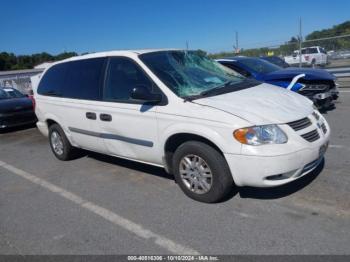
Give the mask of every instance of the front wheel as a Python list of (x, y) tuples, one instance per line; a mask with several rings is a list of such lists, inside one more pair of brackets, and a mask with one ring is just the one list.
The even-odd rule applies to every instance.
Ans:
[(233, 191), (234, 187), (233, 179), (225, 159), (216, 149), (204, 143), (195, 141), (189, 141), (179, 146), (179, 148), (175, 151), (173, 159), (174, 174), (176, 182), (177, 182), (184, 193), (191, 198), (201, 202), (212, 203), (218, 202), (225, 198), (229, 193)]

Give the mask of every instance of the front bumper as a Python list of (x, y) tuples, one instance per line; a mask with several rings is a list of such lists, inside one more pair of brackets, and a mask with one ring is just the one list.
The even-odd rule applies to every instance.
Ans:
[[(242, 150), (242, 154), (224, 154), (236, 185), (240, 186), (269, 187), (279, 186), (293, 181), (306, 175), (314, 170), (322, 161), (328, 146), (330, 135), (330, 128), (325, 119), (321, 116), (319, 120), (312, 120), (312, 125), (302, 130), (295, 131), (288, 126), (284, 126), (284, 131), (288, 134), (289, 140), (287, 144), (258, 146), (242, 146), (249, 150)], [(303, 138), (302, 135), (316, 129), (320, 137), (310, 142)], [(322, 122), (326, 128), (322, 129)]]
[[(324, 155), (320, 155), (320, 148), (315, 148), (313, 149), (307, 149), (286, 155), (277, 156), (271, 157), (235, 155), (226, 154), (225, 157), (228, 163), (236, 185), (241, 186), (266, 187), (274, 187), (289, 183), (313, 171), (322, 161)], [(325, 141), (325, 145), (329, 144)]]
[(48, 137), (48, 134), (49, 132), (47, 124), (44, 122), (38, 121), (36, 124), (36, 125), (38, 129), (44, 136)]
[(316, 92), (309, 91), (307, 92), (308, 93), (300, 92), (300, 94), (304, 95), (314, 102), (318, 107), (329, 106), (332, 102), (334, 100), (338, 99), (339, 93), (338, 89), (335, 87), (325, 92), (314, 91)]
[(334, 88), (329, 91), (332, 95), (332, 99), (335, 100), (337, 100), (339, 97), (339, 92), (338, 87), (336, 87)]
[(313, 97), (315, 100), (322, 100), (330, 98), (334, 99), (338, 98), (339, 94), (339, 92), (338, 88), (334, 87), (336, 88), (333, 88), (326, 92), (322, 93), (315, 94)]
[(331, 91), (327, 91), (329, 92), (319, 93), (312, 96), (313, 100), (317, 101), (321, 100), (325, 100), (330, 98), (334, 95), (333, 94)]

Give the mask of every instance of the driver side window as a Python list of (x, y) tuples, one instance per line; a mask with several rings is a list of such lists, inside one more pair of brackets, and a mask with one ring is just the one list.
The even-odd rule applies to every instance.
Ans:
[(103, 97), (105, 101), (106, 100), (115, 100), (123, 102), (131, 101), (130, 95), (133, 89), (138, 86), (145, 86), (151, 93), (154, 86), (152, 82), (139, 67), (136, 63), (127, 58), (119, 57), (114, 57), (110, 59), (108, 67)]

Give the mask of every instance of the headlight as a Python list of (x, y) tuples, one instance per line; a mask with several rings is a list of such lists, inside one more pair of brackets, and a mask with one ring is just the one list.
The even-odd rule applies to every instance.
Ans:
[(328, 87), (329, 89), (329, 85), (323, 84), (308, 84), (306, 85), (302, 88), (299, 90), (308, 91), (306, 90), (317, 91), (323, 91), (327, 89)]
[(234, 131), (233, 135), (240, 143), (250, 145), (276, 144), (282, 144), (288, 141), (287, 135), (276, 125), (265, 125), (261, 126), (257, 126), (245, 128), (237, 129), (239, 130)]

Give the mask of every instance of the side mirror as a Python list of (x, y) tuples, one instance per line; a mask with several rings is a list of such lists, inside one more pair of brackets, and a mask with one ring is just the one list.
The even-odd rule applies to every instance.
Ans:
[(142, 101), (150, 103), (157, 103), (161, 102), (162, 98), (162, 95), (160, 94), (156, 94), (152, 93), (144, 86), (136, 86), (132, 91), (130, 97), (133, 99)]

